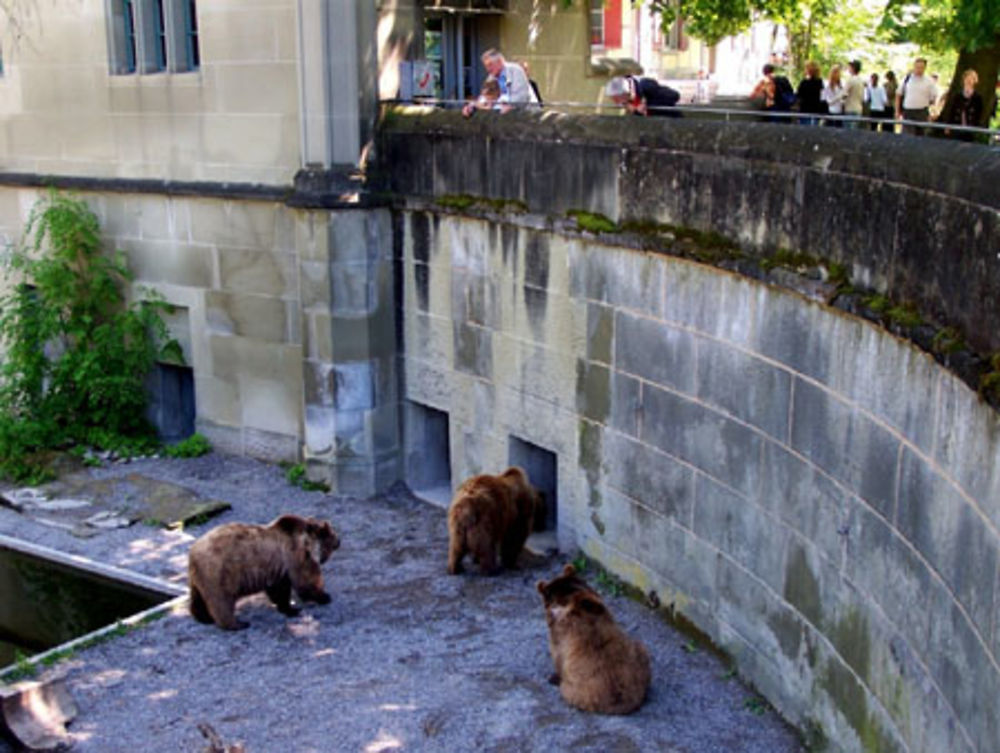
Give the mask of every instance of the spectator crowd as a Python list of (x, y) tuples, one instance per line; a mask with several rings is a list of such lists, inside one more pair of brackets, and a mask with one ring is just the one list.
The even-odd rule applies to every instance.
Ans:
[[(762, 76), (750, 94), (751, 101), (767, 113), (767, 120), (853, 129), (865, 127), (875, 131), (912, 133), (921, 136), (926, 129), (920, 124), (937, 121), (946, 125), (945, 134), (961, 140), (972, 141), (974, 134), (962, 128), (979, 125), (983, 111), (983, 99), (976, 89), (979, 75), (972, 69), (963, 72), (961, 85), (948, 102), (948, 91), (938, 87), (937, 75), (928, 75), (926, 58), (918, 58), (900, 82), (891, 69), (881, 77), (876, 72), (864, 77), (861, 62), (853, 59), (844, 67), (832, 65), (825, 80), (821, 67), (814, 61), (806, 63), (804, 76), (796, 87), (770, 63), (763, 65)], [(505, 112), (514, 107), (541, 107), (542, 99), (536, 82), (530, 78), (527, 64), (507, 61), (499, 51), (492, 49), (485, 52), (481, 59), (487, 75), (477, 98), (464, 104), (463, 114), (470, 118), (478, 109)], [(650, 77), (616, 76), (607, 83), (604, 94), (628, 113), (639, 116), (679, 116), (680, 93)]]

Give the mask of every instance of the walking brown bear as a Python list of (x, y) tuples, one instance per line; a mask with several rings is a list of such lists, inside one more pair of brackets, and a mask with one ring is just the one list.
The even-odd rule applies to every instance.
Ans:
[(536, 508), (540, 505), (539, 494), (520, 467), (511, 467), (498, 476), (485, 474), (468, 478), (456, 492), (448, 512), (449, 544), (448, 571), (451, 575), (463, 572), (462, 559), (469, 552), (483, 574), (495, 574), (498, 570), (497, 553), (504, 568), (514, 568), (524, 544), (532, 529)]
[(327, 605), (332, 599), (325, 590), (320, 565), (326, 562), (341, 542), (329, 522), (286, 513), (266, 526), (240, 523), (225, 524), (209, 531), (192, 544), (189, 553), (190, 612), (197, 620), (229, 630), (244, 629), (248, 623), (235, 619), (235, 605), (238, 598), (264, 590), (280, 611), (287, 616), (295, 616), (301, 611), (290, 603), (293, 588), (301, 599)]
[(617, 624), (598, 594), (577, 575), (573, 565), (566, 565), (562, 573), (548, 582), (539, 580), (537, 588), (543, 600), (549, 632), (549, 647), (556, 671), (549, 681), (559, 685), (561, 694), (567, 703), (582, 710), (607, 714), (628, 714), (639, 708), (644, 701), (651, 678), (650, 659), (643, 643), (629, 637)]

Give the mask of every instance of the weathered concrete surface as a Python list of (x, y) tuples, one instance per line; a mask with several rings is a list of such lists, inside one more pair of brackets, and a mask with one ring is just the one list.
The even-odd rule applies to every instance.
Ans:
[(411, 200), (401, 215), (404, 395), (411, 415), (435, 417), (438, 442), (424, 441), (431, 425), (407, 434), (407, 466), (448, 466), (454, 479), (511, 462), (525, 442), (554, 455), (558, 539), (567, 548), (579, 546), (644, 591), (652, 590), (711, 636), (790, 720), (822, 729), (835, 751), (994, 752), (1000, 739), (1000, 533), (1000, 415), (925, 352), (862, 319), (775, 285), (671, 255), (618, 246), (532, 213), (457, 213), (426, 201)]
[[(116, 751), (192, 751), (204, 744), (197, 725), (208, 722), (227, 743), (242, 741), (250, 753), (269, 751), (477, 750), (490, 751), (667, 751), (671, 753), (789, 753), (802, 750), (798, 737), (713, 655), (667, 625), (655, 612), (624, 597), (607, 597), (622, 626), (648, 644), (655, 674), (647, 704), (635, 715), (617, 718), (583, 714), (565, 705), (547, 678), (551, 671), (546, 628), (534, 582), (557, 571), (564, 559), (525, 561), (525, 569), (492, 578), (445, 575), (446, 531), (444, 511), (413, 499), (405, 490), (366, 500), (309, 493), (288, 486), (280, 469), (247, 459), (211, 455), (195, 460), (146, 461), (94, 472), (101, 478), (136, 471), (152, 478), (181, 482), (204, 495), (229, 500), (234, 509), (209, 525), (234, 520), (266, 522), (285, 510), (331, 518), (344, 543), (323, 569), (334, 602), (326, 607), (307, 607), (301, 617), (287, 621), (260, 597), (245, 602), (240, 612), (251, 628), (235, 634), (197, 623), (185, 613), (175, 614), (70, 658), (61, 665), (80, 712), (69, 728), (76, 752), (112, 753)], [(183, 580), (187, 545), (208, 526), (181, 533), (133, 526), (84, 541), (0, 509), (0, 531), (176, 581)]]

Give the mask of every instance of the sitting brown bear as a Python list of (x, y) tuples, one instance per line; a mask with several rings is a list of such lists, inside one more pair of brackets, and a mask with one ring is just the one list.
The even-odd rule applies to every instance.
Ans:
[(549, 631), (550, 652), (555, 666), (555, 673), (549, 681), (559, 685), (562, 696), (569, 704), (582, 710), (608, 714), (628, 714), (642, 706), (651, 678), (650, 660), (646, 649), (642, 643), (627, 636), (617, 624), (600, 597), (577, 573), (573, 565), (566, 565), (561, 575), (547, 582), (539, 580), (537, 587), (543, 599)]
[(340, 545), (339, 538), (329, 522), (287, 514), (281, 516), (267, 526), (237, 523), (226, 524), (209, 531), (192, 544), (189, 553), (190, 612), (195, 618), (204, 623), (214, 622), (222, 629), (233, 630), (247, 628), (247, 623), (237, 620), (234, 613), (237, 599), (263, 590), (282, 613), (293, 617), (301, 611), (290, 603), (292, 588), (302, 599), (321, 604), (328, 604), (332, 598), (325, 591), (320, 567)]
[(480, 475), (467, 479), (456, 492), (448, 513), (449, 545), (448, 572), (453, 575), (462, 572), (462, 560), (466, 553), (471, 553), (483, 574), (493, 574), (498, 571), (497, 556), (498, 549), (503, 567), (515, 568), (518, 556), (531, 530), (539, 500), (538, 494), (521, 468), (511, 466), (501, 475)]

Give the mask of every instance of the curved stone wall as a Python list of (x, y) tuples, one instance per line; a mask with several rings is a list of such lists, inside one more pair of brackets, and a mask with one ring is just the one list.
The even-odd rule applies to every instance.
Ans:
[[(603, 244), (583, 234), (555, 230), (544, 215), (471, 217), (412, 200), (396, 217), (402, 287), (405, 399), (447, 413), (452, 480), (507, 464), (514, 439), (528, 442), (556, 455), (559, 539), (564, 552), (577, 545), (693, 622), (732, 655), (738, 667), (791, 721), (841, 751), (993, 752), (1000, 742), (1000, 536), (1000, 420), (965, 385), (916, 348), (869, 323), (782, 289), (691, 261)], [(661, 666), (657, 683), (671, 683)]]
[(846, 265), (853, 281), (913, 304), (926, 316), (962, 331), (970, 344), (982, 353), (1000, 350), (1000, 151), (939, 139), (773, 124), (560, 115), (554, 112), (494, 114), (481, 113), (467, 120), (454, 111), (410, 114), (394, 110), (382, 122), (378, 152), (387, 187), (400, 195), (437, 196), (459, 194), (522, 201), (532, 211), (552, 215), (575, 209), (601, 213), (616, 221), (653, 221), (717, 232), (736, 240), (749, 252), (766, 253), (782, 249), (803, 252)]

